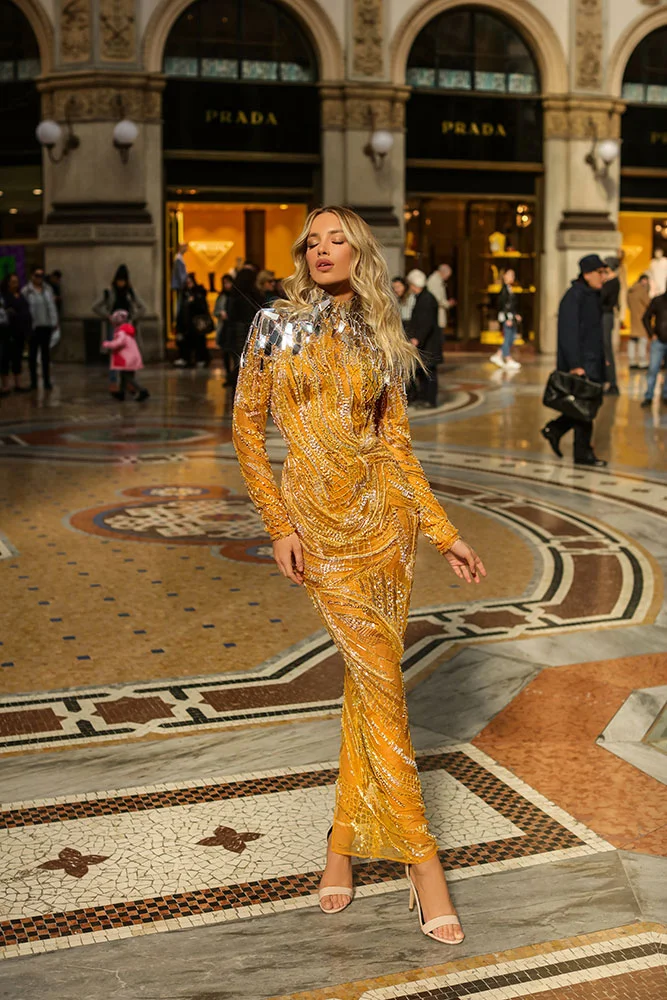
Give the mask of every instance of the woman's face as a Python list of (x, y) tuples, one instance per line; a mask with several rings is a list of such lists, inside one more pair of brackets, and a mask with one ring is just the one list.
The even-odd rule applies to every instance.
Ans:
[(223, 278), (223, 290), (228, 293), (232, 290), (233, 286), (233, 281), (229, 278)]
[(330, 212), (318, 214), (313, 221), (307, 240), (306, 259), (309, 269), (310, 276), (317, 285), (327, 289), (344, 284), (350, 280), (351, 248), (342, 230), (338, 216)]
[(404, 283), (400, 280), (396, 280), (392, 282), (392, 287), (396, 295), (399, 299), (403, 297), (405, 293), (406, 288)]
[(116, 287), (120, 289), (124, 289), (127, 283), (125, 279), (119, 278), (120, 279), (116, 279), (115, 283)]
[(8, 291), (12, 294), (17, 294), (19, 290), (19, 280), (17, 275), (14, 274), (9, 277), (8, 283)]
[(516, 279), (516, 275), (514, 270), (510, 269), (505, 272), (504, 276), (504, 280), (507, 285), (511, 285), (515, 283)]
[(190, 290), (194, 288), (194, 284), (193, 280), (189, 275), (186, 279), (186, 288)]

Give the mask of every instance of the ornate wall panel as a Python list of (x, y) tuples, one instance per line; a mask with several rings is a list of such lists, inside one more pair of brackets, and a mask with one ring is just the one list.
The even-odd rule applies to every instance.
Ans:
[(100, 58), (102, 62), (124, 63), (135, 63), (137, 54), (137, 45), (134, 0), (99, 0), (99, 20)]
[(353, 74), (368, 77), (377, 77), (383, 75), (383, 55), (382, 46), (383, 42), (382, 23), (383, 14), (382, 5), (382, 0), (355, 0), (353, 18)]
[(601, 90), (603, 82), (603, 0), (577, 0), (575, 30), (575, 88), (586, 90)]
[(66, 64), (90, 62), (92, 56), (92, 23), (91, 0), (61, 0), (60, 13), (60, 62)]

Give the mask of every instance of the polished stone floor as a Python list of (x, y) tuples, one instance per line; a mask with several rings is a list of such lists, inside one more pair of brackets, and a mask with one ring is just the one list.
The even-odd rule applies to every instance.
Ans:
[[(450, 950), (424, 937), (407, 908), (407, 884), (398, 865), (370, 860), (355, 864), (355, 903), (336, 918), (322, 916), (315, 902), (336, 778), (343, 667), (305, 594), (278, 575), (260, 522), (245, 493), (231, 445), (229, 401), (219, 371), (148, 370), (149, 402), (119, 404), (109, 397), (105, 370), (56, 366), (54, 392), (0, 400), (0, 944), (0, 997), (22, 1000), (122, 998), (160, 1000), (358, 1000), (544, 997), (548, 1000), (658, 1000), (667, 994), (667, 623), (663, 591), (667, 560), (667, 409), (641, 410), (644, 376), (622, 367), (621, 397), (606, 401), (596, 425), (596, 449), (610, 466), (588, 471), (555, 457), (538, 433), (547, 416), (540, 402), (549, 362), (529, 359), (517, 375), (499, 372), (482, 356), (459, 355), (442, 369), (439, 408), (412, 413), (413, 438), (434, 490), (487, 565), (489, 577), (473, 591), (465, 588), (429, 544), (420, 543), (404, 665), (411, 721), (429, 816), (466, 933), (464, 945)], [(285, 450), (272, 428), (267, 449), (278, 470)]]

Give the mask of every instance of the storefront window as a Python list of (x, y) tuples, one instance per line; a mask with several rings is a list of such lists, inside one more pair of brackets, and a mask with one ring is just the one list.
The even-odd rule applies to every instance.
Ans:
[(0, 82), (35, 79), (40, 73), (40, 61), (37, 41), (26, 17), (11, 0), (0, 0), (0, 22), (2, 29), (0, 36)]
[(622, 96), (626, 100), (633, 103), (656, 104), (667, 105), (667, 26), (650, 33), (637, 47), (628, 62), (624, 76)]
[(539, 80), (537, 68), (528, 47), (513, 27), (502, 18), (489, 13), (470, 10), (458, 10), (444, 13), (429, 23), (415, 40), (408, 62), (407, 83), (413, 87), (491, 93), (534, 94), (539, 91)]
[(199, 77), (226, 80), (309, 83), (317, 79), (316, 63), (310, 44), (292, 17), (278, 5), (267, 0), (200, 0), (183, 13), (173, 27), (165, 50), (164, 71), (168, 77)]

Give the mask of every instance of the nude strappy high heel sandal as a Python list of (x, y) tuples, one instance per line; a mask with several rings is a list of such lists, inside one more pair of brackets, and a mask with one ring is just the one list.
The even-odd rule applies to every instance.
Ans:
[(410, 867), (406, 864), (406, 876), (410, 884), (410, 891), (409, 910), (412, 911), (416, 905), (421, 929), (423, 933), (440, 943), (452, 946), (460, 945), (463, 941), (465, 936), (464, 934), (459, 940), (449, 940), (442, 938), (436, 936), (433, 932), (440, 927), (458, 925), (462, 932), (460, 921), (457, 915), (445, 915), (431, 919), (430, 921), (424, 922), (423, 915), (418, 893), (410, 874)]
[[(329, 886), (318, 889), (318, 895), (320, 908), (322, 912), (328, 915), (336, 914), (347, 908), (354, 898), (354, 888), (349, 886), (345, 887), (333, 886)], [(325, 909), (322, 905), (322, 900), (328, 897), (339, 895), (350, 897), (348, 902), (334, 909)], [(332, 832), (333, 827), (330, 827), (326, 839), (328, 845)]]

